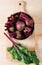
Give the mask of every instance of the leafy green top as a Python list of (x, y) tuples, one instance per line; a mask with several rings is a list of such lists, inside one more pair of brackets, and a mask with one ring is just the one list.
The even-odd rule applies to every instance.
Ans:
[[(11, 54), (13, 59), (19, 60), (20, 61), (24, 62), (25, 64), (35, 63), (35, 65), (39, 65), (39, 63), (40, 62), (39, 59), (37, 58), (35, 51), (30, 51), (28, 49), (20, 44), (17, 44), (18, 48), (16, 46), (9, 47), (7, 49), (8, 52), (10, 52), (11, 55)], [(18, 48), (20, 48), (18, 49)]]

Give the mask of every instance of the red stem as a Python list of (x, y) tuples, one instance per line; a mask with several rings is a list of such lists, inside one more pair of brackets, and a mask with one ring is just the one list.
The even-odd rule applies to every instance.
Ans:
[(20, 50), (15, 41), (11, 40), (13, 39), (11, 38), (5, 33), (3, 34), (13, 43), (13, 47), (15, 45), (19, 51), (20, 51)]
[(16, 42), (11, 39), (13, 38), (10, 38), (5, 32), (4, 34), (13, 44), (13, 46), (16, 45)]

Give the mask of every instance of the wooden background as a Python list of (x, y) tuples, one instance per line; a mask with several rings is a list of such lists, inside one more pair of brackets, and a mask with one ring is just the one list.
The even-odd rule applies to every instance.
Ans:
[[(16, 12), (21, 9), (17, 7), (19, 6), (18, 5), (17, 2), (22, 0), (0, 0), (0, 65), (14, 65), (14, 63), (10, 62), (6, 59), (6, 46), (4, 46), (8, 43), (10, 43), (10, 42), (4, 35), (4, 27), (6, 20), (7, 22), (7, 17)], [(42, 0), (23, 0), (26, 1), (27, 5), (26, 4), (26, 9), (29, 15), (30, 14), (32, 16), (35, 22), (35, 34), (38, 35), (39, 35), (37, 39), (40, 39), (39, 44), (41, 40), (42, 43)], [(6, 39), (7, 39), (7, 40), (6, 41)]]

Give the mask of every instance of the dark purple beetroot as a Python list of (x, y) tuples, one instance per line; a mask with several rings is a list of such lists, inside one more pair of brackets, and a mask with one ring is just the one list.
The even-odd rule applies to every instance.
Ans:
[(6, 29), (11, 37), (15, 38), (20, 40), (25, 39), (31, 35), (32, 35), (34, 28), (34, 22), (32, 18), (32, 17), (27, 14), (23, 12), (19, 12), (15, 14), (14, 14), (9, 17), (8, 16), (8, 21), (5, 25)]
[(31, 30), (31, 28), (27, 27), (26, 28), (25, 26), (24, 33), (27, 38), (30, 34)]
[(18, 31), (22, 31), (24, 29), (25, 25), (25, 23), (21, 21), (17, 21), (16, 24), (16, 28)]
[(13, 26), (8, 29), (12, 32), (14, 32), (14, 27)]
[(32, 18), (28, 15), (27, 15), (22, 12), (21, 13), (19, 19), (20, 17), (20, 19), (25, 21), (26, 25), (29, 26), (33, 27), (33, 23), (34, 23)]
[(10, 35), (8, 36), (12, 37), (16, 37), (16, 33), (14, 32), (8, 34)]
[(20, 31), (16, 31), (16, 37), (17, 39), (21, 39), (22, 37), (21, 32)]

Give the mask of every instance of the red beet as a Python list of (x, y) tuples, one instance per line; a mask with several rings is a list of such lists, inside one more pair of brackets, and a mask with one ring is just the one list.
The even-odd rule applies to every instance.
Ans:
[(21, 32), (17, 31), (16, 32), (16, 37), (17, 39), (21, 39), (22, 35), (21, 36)]
[(26, 37), (29, 36), (30, 32), (31, 32), (31, 28), (25, 27), (24, 33)]
[(16, 13), (12, 15), (9, 17), (8, 16), (8, 21), (5, 25), (6, 29), (4, 30), (7, 30), (9, 33), (10, 37), (11, 37), (18, 39), (22, 39), (20, 40), (25, 39), (31, 35), (34, 29), (34, 22), (32, 18), (32, 17), (27, 14), (23, 12), (19, 12), (17, 13)]
[(30, 19), (27, 26), (29, 26), (33, 27), (34, 25), (33, 19)]
[(29, 19), (29, 17), (25, 14), (22, 12), (21, 11), (19, 19), (20, 18), (21, 20), (25, 20), (25, 21)]
[(14, 32), (14, 27), (11, 26), (9, 29), (9, 31)]
[(10, 23), (5, 23), (5, 25), (6, 29), (4, 30), (8, 30), (10, 27), (11, 26)]
[(28, 16), (22, 12), (21, 11), (20, 18), (20, 19), (25, 21), (26, 25), (29, 26), (33, 27), (33, 19), (32, 19)]
[(25, 25), (25, 23), (21, 21), (19, 21), (16, 23), (16, 27), (18, 31), (22, 31), (24, 29)]
[(10, 38), (11, 37), (15, 37), (16, 35), (14, 31), (13, 33), (9, 33)]
[(8, 16), (8, 20), (12, 22), (13, 20), (14, 22), (14, 16), (12, 14), (9, 18)]

